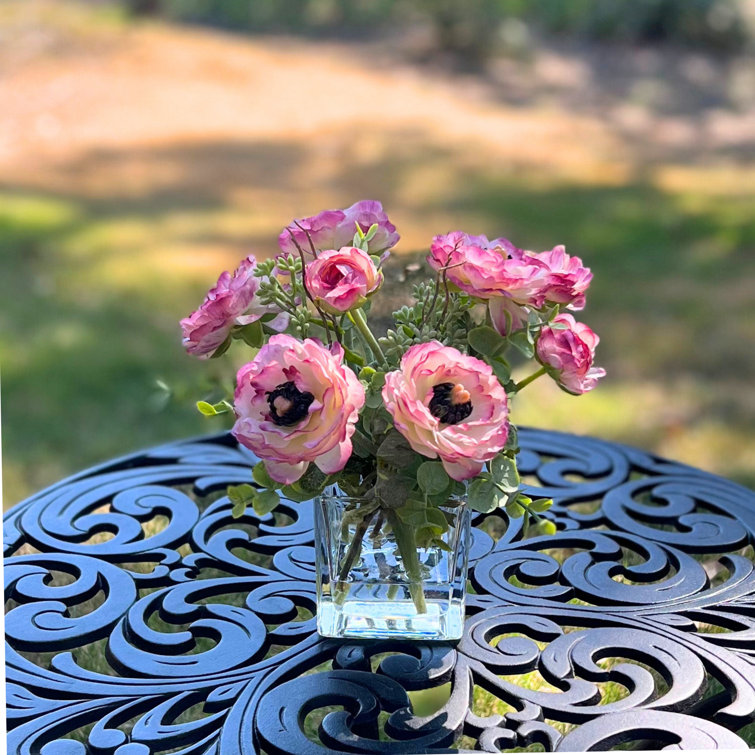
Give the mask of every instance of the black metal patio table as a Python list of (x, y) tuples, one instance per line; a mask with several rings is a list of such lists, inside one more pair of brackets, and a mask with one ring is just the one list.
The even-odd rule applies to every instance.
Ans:
[[(322, 640), (314, 630), (315, 592), (312, 538), (312, 505), (286, 502), (275, 513), (233, 520), (225, 486), (250, 480), (251, 454), (224, 435), (173, 443), (107, 463), (61, 482), (16, 506), (5, 515), (6, 647), (8, 749), (10, 753), (137, 755), (167, 752), (196, 755), (453, 752), (457, 748), (498, 752), (539, 743), (547, 750), (582, 751), (636, 742), (645, 748), (747, 748), (741, 735), (755, 713), (755, 576), (751, 551), (755, 529), (755, 494), (722, 478), (624, 446), (560, 433), (521, 430), (519, 464), (528, 486), (556, 502), (547, 515), (558, 525), (557, 535), (522, 538), (521, 520), (507, 521), (504, 511), (475, 517), (465, 635), (459, 643)], [(419, 698), (435, 687), (431, 710)]]

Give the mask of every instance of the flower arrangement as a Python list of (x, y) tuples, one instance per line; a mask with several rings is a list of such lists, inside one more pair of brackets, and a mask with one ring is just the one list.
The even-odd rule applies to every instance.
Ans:
[[(199, 309), (181, 322), (185, 350), (201, 358), (217, 358), (236, 341), (251, 349), (251, 359), (238, 370), (233, 402), (197, 403), (204, 415), (234, 413), (233, 435), (261, 460), (252, 470), (254, 484), (229, 487), (234, 516), (241, 516), (249, 505), (260, 516), (274, 509), (282, 496), (293, 501), (310, 500), (333, 486), (362, 503), (347, 513), (356, 539), (390, 529), (395, 535), (407, 575), (420, 581), (417, 549), (444, 548), (448, 520), (443, 508), (462, 495), (473, 510), (485, 513), (504, 506), (508, 517), (523, 517), (545, 534), (556, 529), (542, 514), (552, 502), (532, 499), (521, 491), (516, 462), (517, 432), (510, 420), (510, 399), (534, 380), (546, 374), (572, 395), (590, 391), (606, 371), (593, 365), (598, 336), (570, 313), (583, 309), (592, 274), (578, 257), (568, 255), (562, 245), (539, 253), (518, 248), (505, 238), (490, 239), (457, 231), (433, 238), (427, 259), (434, 276), (413, 287), (413, 303), (393, 312), (394, 327), (380, 338), (369, 325), (370, 302), (383, 285), (383, 266), (400, 237), (378, 201), (361, 201), (344, 210), (331, 210), (293, 221), (279, 236), (280, 254), (263, 262), (247, 256), (233, 274), (224, 272)], [(512, 377), (511, 354), (536, 362), (536, 370), (517, 382)], [(342, 570), (346, 574), (359, 548), (349, 547)], [(423, 609), (421, 593), (412, 593), (419, 613)]]

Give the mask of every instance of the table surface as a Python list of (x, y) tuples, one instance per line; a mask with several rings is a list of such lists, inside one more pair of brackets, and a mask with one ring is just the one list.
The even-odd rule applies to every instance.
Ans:
[(583, 437), (523, 429), (519, 467), (529, 488), (556, 501), (548, 515), (560, 528), (555, 536), (522, 539), (520, 520), (508, 522), (504, 512), (474, 518), (466, 631), (460, 643), (326, 641), (316, 634), (311, 504), (284, 503), (275, 513), (232, 520), (226, 485), (249, 481), (253, 456), (226, 435), (177, 442), (105, 464), (59, 483), (13, 508), (5, 517), (6, 636), (8, 743), (10, 753), (139, 755), (166, 751), (190, 754), (369, 752), (414, 753), (449, 752), (455, 747), (495, 752), (541, 743), (546, 750), (583, 751), (633, 741), (650, 750), (676, 743), (685, 748), (747, 747), (738, 732), (752, 722), (755, 709), (755, 578), (751, 546), (755, 529), (755, 494), (722, 478), (627, 447)]

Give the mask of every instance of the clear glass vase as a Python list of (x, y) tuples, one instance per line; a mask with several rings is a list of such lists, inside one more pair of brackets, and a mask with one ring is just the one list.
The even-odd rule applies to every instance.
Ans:
[[(464, 500), (449, 501), (449, 506), (441, 508), (449, 522), (448, 531), (441, 538), (447, 547), (410, 548), (406, 557), (402, 556), (402, 546), (406, 552), (406, 536), (394, 511), (376, 511), (366, 524), (349, 513), (364, 505), (366, 501), (339, 495), (323, 495), (315, 500), (315, 537), (317, 584), (317, 629), (325, 637), (352, 638), (399, 638), (431, 640), (452, 640), (461, 638), (464, 620), (468, 556), (470, 545), (470, 514)], [(413, 545), (414, 532), (410, 532), (408, 541)]]

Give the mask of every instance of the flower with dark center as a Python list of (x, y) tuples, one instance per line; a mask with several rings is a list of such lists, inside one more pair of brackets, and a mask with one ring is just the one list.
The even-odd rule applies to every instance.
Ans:
[(266, 392), (268, 404), (270, 408), (270, 418), (274, 424), (281, 426), (291, 426), (299, 422), (307, 416), (308, 410), (314, 399), (313, 394), (307, 391), (303, 392), (298, 389), (292, 380), (279, 385), (272, 391)]
[(412, 345), (402, 357), (399, 369), (386, 373), (382, 394), (386, 409), (393, 419), (395, 428), (404, 436), (414, 451), (430, 459), (439, 458), (447, 474), (454, 480), (463, 481), (479, 475), (486, 463), (495, 457), (505, 445), (508, 435), (508, 403), (505, 391), (489, 365), (478, 359), (435, 341)]
[(342, 470), (352, 454), (352, 437), (366, 396), (364, 387), (355, 374), (344, 361), (345, 354), (340, 344), (335, 343), (328, 350), (316, 339), (298, 339), (286, 334), (271, 336), (252, 361), (239, 368), (234, 396), (235, 423), (232, 432), (238, 441), (264, 462), (266, 470), (273, 480), (286, 486), (300, 480), (312, 462), (327, 476)]
[(465, 420), (471, 414), (473, 409), (470, 394), (460, 383), (454, 384), (447, 381), (433, 386), (433, 396), (428, 405), (431, 414), (445, 424), (456, 424)]

